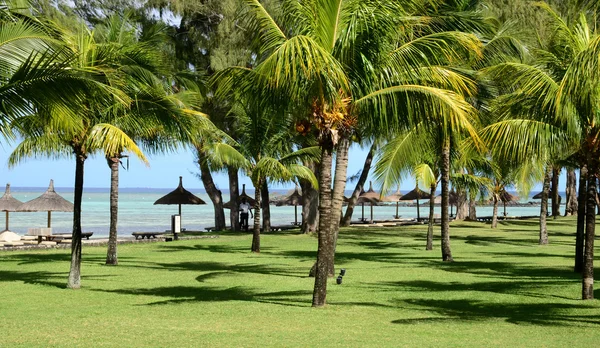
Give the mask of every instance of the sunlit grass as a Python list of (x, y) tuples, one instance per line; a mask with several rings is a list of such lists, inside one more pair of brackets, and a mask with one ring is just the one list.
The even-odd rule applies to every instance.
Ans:
[(580, 276), (572, 272), (575, 219), (549, 221), (550, 246), (537, 246), (537, 222), (533, 220), (501, 224), (497, 231), (479, 223), (454, 223), (451, 229), (452, 251), (456, 263), (442, 263), (437, 239), (434, 251), (424, 251), (426, 226), (348, 229), (341, 232), (336, 259), (338, 268), (347, 268), (342, 286), (330, 281), (326, 309), (310, 308), (314, 279), (306, 277), (316, 255), (316, 238), (288, 233), (263, 236), (260, 256), (249, 253), (251, 235), (222, 235), (218, 238), (119, 246), (119, 267), (104, 266), (105, 247), (84, 247), (82, 270), (82, 290), (74, 291), (65, 288), (69, 265), (69, 250), (50, 250), (0, 253), (0, 325), (3, 331), (0, 346), (157, 346), (324, 346), (393, 346), (451, 346), (556, 347), (596, 346), (600, 339), (600, 306), (597, 301), (580, 301)]

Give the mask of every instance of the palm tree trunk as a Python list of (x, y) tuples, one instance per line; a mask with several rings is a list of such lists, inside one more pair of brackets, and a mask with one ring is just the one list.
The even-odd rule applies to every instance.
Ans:
[(267, 182), (265, 181), (261, 188), (261, 194), (262, 202), (261, 200), (262, 214), (262, 218), (263, 232), (270, 232), (271, 225), (270, 214), (270, 210), (269, 191)]
[(333, 234), (331, 230), (331, 218), (330, 214), (331, 210), (331, 170), (332, 162), (333, 144), (331, 139), (327, 139), (321, 143), (321, 163), (319, 183), (319, 223), (318, 240), (317, 263), (312, 304), (313, 307), (320, 307), (326, 305), (327, 284), (330, 260), (331, 255), (330, 251), (333, 243)]
[(210, 169), (206, 160), (206, 155), (202, 150), (198, 150), (198, 164), (200, 168), (201, 175), (201, 179), (205, 188), (205, 190), (212, 202), (214, 207), (215, 230), (220, 231), (226, 229), (225, 218), (222, 196), (221, 191), (217, 189), (212, 176)]
[(559, 177), (561, 169), (557, 167), (553, 167), (552, 170), (551, 188), (550, 192), (552, 201), (552, 215), (555, 220), (560, 214), (560, 197), (558, 189), (559, 181)]
[(582, 299), (586, 300), (594, 298), (593, 290), (594, 276), (594, 268), (593, 264), (594, 258), (595, 219), (596, 197), (596, 189), (597, 185), (596, 178), (598, 171), (595, 167), (590, 165), (588, 174), (587, 191), (586, 222), (585, 241), (584, 258), (582, 278)]
[(261, 193), (261, 189), (258, 189), (262, 186), (263, 182), (260, 178), (257, 182), (253, 182), (255, 189), (255, 198), (256, 202), (254, 207), (255, 209), (253, 221), (254, 221), (253, 228), (253, 235), (252, 242), (251, 251), (255, 253), (260, 253), (260, 233), (261, 225), (260, 227)]
[(456, 219), (459, 220), (463, 220), (467, 218), (468, 216), (468, 202), (466, 192), (464, 189), (458, 189), (457, 192), (457, 200)]
[[(319, 205), (319, 192), (306, 180), (301, 179), (299, 180), (302, 191), (303, 198), (302, 211), (302, 222), (301, 229), (303, 233), (312, 233), (317, 231), (319, 223), (319, 213), (318, 209)], [(319, 177), (318, 173), (320, 170), (318, 164), (312, 163), (306, 163), (304, 164), (317, 174), (317, 180)]]
[(110, 202), (110, 217), (109, 236), (107, 250), (107, 254), (105, 264), (108, 265), (118, 265), (117, 244), (118, 209), (118, 198), (119, 176), (119, 172), (120, 156), (110, 158), (106, 158), (111, 172)]
[(356, 184), (355, 188), (350, 198), (343, 218), (341, 224), (341, 226), (345, 227), (350, 226), (353, 213), (357, 201), (360, 194), (364, 189), (364, 186), (368, 177), (369, 172), (371, 168), (375, 148), (375, 144), (373, 144), (370, 149), (364, 162), (360, 177)]
[(429, 205), (429, 217), (428, 228), (426, 246), (426, 250), (432, 250), (433, 248), (433, 237), (434, 207), (435, 205), (433, 197), (434, 197), (435, 197), (435, 193), (437, 184), (433, 185), (431, 185), (430, 190), (430, 197), (432, 197), (430, 200)]
[(540, 209), (539, 244), (544, 245), (548, 244), (547, 222), (548, 204), (548, 199), (550, 188), (550, 184), (552, 171), (552, 167), (548, 167), (545, 172), (545, 176), (544, 176), (542, 193)]
[(566, 201), (565, 216), (576, 215), (578, 210), (577, 191), (577, 180), (575, 170), (570, 169), (567, 171), (566, 192)]
[(344, 137), (338, 143), (337, 148), (335, 173), (333, 187), (331, 215), (331, 229), (334, 234), (334, 239), (331, 252), (329, 267), (329, 276), (333, 277), (335, 273), (335, 269), (334, 265), (335, 261), (335, 255), (342, 211), (343, 200), (347, 177), (348, 157), (348, 153), (350, 145), (350, 140)]
[(499, 197), (497, 193), (494, 193), (493, 196), (493, 213), (491, 227), (493, 229), (497, 228), (498, 220), (498, 211)]
[(578, 210), (576, 236), (575, 264), (574, 271), (579, 273), (583, 271), (583, 270), (585, 239), (585, 223), (586, 213), (587, 191), (587, 180), (588, 174), (586, 165), (582, 165), (580, 168), (579, 189), (578, 202)]
[(227, 170), (229, 179), (229, 186), (230, 200), (233, 204), (230, 210), (230, 226), (233, 231), (240, 231), (239, 214), (239, 204), (237, 204), (239, 195), (239, 186), (238, 169), (234, 167), (228, 166)]
[(441, 176), (442, 192), (441, 215), (441, 235), (442, 259), (446, 262), (453, 262), (453, 259), (450, 246), (449, 225), (449, 214), (448, 210), (449, 200), (449, 184), (450, 162), (450, 145), (449, 140), (445, 140), (444, 146), (442, 147), (441, 160)]
[(472, 198), (469, 198), (469, 213), (468, 220), (473, 221), (477, 221), (476, 204), (476, 199)]
[(81, 235), (82, 231), (81, 222), (81, 216), (82, 198), (84, 179), (84, 165), (86, 157), (80, 151), (76, 151), (76, 162), (75, 175), (74, 198), (73, 223), (71, 253), (71, 263), (67, 287), (73, 289), (79, 289), (81, 286), (81, 262), (82, 244)]

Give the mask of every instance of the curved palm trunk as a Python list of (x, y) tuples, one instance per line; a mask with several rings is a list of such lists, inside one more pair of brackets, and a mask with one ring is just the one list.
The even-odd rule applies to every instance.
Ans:
[(450, 147), (449, 140), (446, 140), (441, 152), (441, 176), (442, 192), (441, 215), (441, 235), (442, 243), (441, 241), (442, 257), (443, 261), (448, 262), (453, 262), (453, 259), (450, 246), (449, 225), (449, 216), (448, 212), (449, 196), (449, 183), (450, 161)]
[(546, 170), (543, 183), (540, 211), (539, 242), (540, 245), (544, 245), (548, 244), (547, 222), (548, 204), (548, 198), (550, 189), (551, 173), (552, 170), (549, 166)]
[(558, 189), (559, 181), (559, 176), (562, 169), (555, 167), (553, 167), (552, 171), (551, 188), (550, 192), (551, 196), (552, 208), (552, 215), (555, 220), (560, 214), (560, 197)]
[(577, 220), (575, 260), (574, 271), (579, 273), (583, 271), (585, 235), (585, 226), (587, 194), (587, 178), (588, 174), (586, 165), (582, 165), (580, 169), (579, 187)]
[(255, 209), (253, 221), (254, 221), (253, 228), (253, 235), (252, 242), (251, 251), (255, 253), (260, 253), (260, 230), (261, 228), (260, 224), (261, 196), (261, 190), (259, 189), (262, 185), (262, 180), (259, 179), (257, 182), (253, 182), (255, 189), (255, 198), (256, 202), (254, 207)]
[(117, 157), (109, 158), (107, 160), (111, 173), (110, 202), (110, 217), (109, 236), (107, 250), (107, 254), (105, 264), (108, 265), (118, 265), (117, 244), (118, 209), (118, 198), (119, 176), (119, 172), (120, 156)]
[(587, 183), (586, 222), (585, 241), (584, 258), (582, 278), (582, 299), (586, 300), (594, 298), (593, 289), (594, 277), (594, 268), (593, 264), (594, 258), (595, 219), (596, 197), (596, 189), (597, 185), (596, 180), (597, 169), (592, 166), (589, 166), (588, 180)]
[(74, 190), (73, 230), (72, 233), (71, 258), (70, 272), (69, 273), (67, 287), (73, 289), (79, 289), (81, 286), (81, 262), (82, 244), (81, 235), (82, 231), (81, 224), (81, 212), (82, 198), (84, 179), (84, 165), (86, 156), (76, 151), (75, 183)]
[(355, 188), (350, 198), (343, 218), (341, 224), (341, 226), (345, 227), (350, 226), (353, 213), (357, 201), (360, 194), (364, 189), (364, 186), (368, 177), (369, 172), (371, 168), (375, 148), (375, 144), (373, 144), (370, 149), (364, 162), (360, 177), (356, 184)]
[[(428, 228), (426, 246), (426, 250), (432, 250), (433, 248), (433, 240), (434, 210), (435, 202), (434, 204), (434, 199), (430, 199), (429, 204), (429, 217)], [(436, 185), (431, 185), (430, 190), (430, 197), (435, 197)]]
[(491, 227), (492, 228), (494, 229), (497, 228), (498, 220), (498, 210), (499, 198), (498, 194), (494, 193), (493, 196), (493, 213)]
[(312, 233), (318, 231), (319, 219), (318, 209), (319, 203), (319, 193), (307, 180), (300, 179), (300, 184), (302, 191), (303, 198), (302, 209), (302, 224), (301, 229), (303, 233)]
[(331, 210), (331, 173), (333, 144), (330, 138), (321, 144), (321, 163), (319, 183), (319, 223), (318, 240), (317, 263), (312, 303), (312, 307), (320, 307), (326, 305), (327, 281), (331, 254), (329, 253), (333, 243), (333, 234), (331, 230), (331, 218), (330, 214)]
[(263, 232), (270, 232), (271, 225), (270, 214), (270, 208), (269, 191), (267, 182), (264, 182), (261, 188), (261, 194), (262, 202), (261, 200), (262, 214), (262, 224)]
[(239, 192), (239, 186), (238, 169), (230, 166), (227, 168), (229, 180), (230, 201), (233, 202), (232, 206), (230, 210), (230, 226), (233, 231), (240, 231), (239, 206), (236, 202), (238, 202)]
[(470, 198), (469, 201), (469, 214), (468, 219), (471, 221), (477, 221), (476, 204), (476, 200), (472, 198)]
[(205, 188), (205, 190), (212, 202), (214, 207), (215, 230), (220, 231), (226, 229), (225, 218), (222, 196), (221, 191), (217, 189), (211, 174), (210, 169), (206, 160), (206, 157), (203, 151), (198, 150), (198, 162), (200, 169), (201, 175), (201, 179)]
[(566, 192), (566, 199), (565, 216), (576, 215), (578, 210), (577, 189), (576, 190), (577, 184), (577, 180), (575, 172), (572, 168), (567, 171)]
[(339, 232), (340, 222), (342, 212), (343, 198), (346, 185), (348, 161), (348, 153), (350, 145), (350, 140), (346, 138), (342, 138), (339, 142), (336, 157), (336, 163), (332, 197), (331, 220), (331, 230), (333, 231), (334, 237), (329, 264), (329, 276), (333, 277), (335, 273), (335, 269), (334, 265), (335, 261), (335, 254)]

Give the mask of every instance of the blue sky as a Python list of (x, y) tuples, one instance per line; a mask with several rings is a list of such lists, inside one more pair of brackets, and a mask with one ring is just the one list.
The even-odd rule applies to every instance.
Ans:
[[(182, 150), (177, 153), (166, 155), (149, 156), (150, 167), (146, 167), (143, 163), (134, 158), (130, 159), (129, 171), (120, 170), (120, 187), (127, 188), (174, 188), (178, 183), (178, 177), (183, 175), (185, 188), (203, 188), (201, 181), (194, 175), (200, 171), (194, 162), (195, 158), (192, 152)], [(55, 187), (72, 187), (74, 183), (74, 160), (70, 159), (55, 160), (31, 158), (9, 170), (7, 163), (8, 157), (14, 147), (3, 144), (0, 150), (0, 162), (3, 180), (0, 184), (9, 183), (14, 187), (47, 187), (49, 180), (54, 179)], [(96, 156), (86, 159), (84, 185), (85, 187), (104, 188), (110, 187), (110, 171), (103, 157)], [(350, 148), (348, 175), (354, 175), (362, 168), (368, 149), (362, 149), (356, 145)], [(224, 190), (228, 188), (228, 178), (226, 173), (215, 173), (214, 178), (218, 187)], [(414, 186), (414, 180), (406, 179), (400, 187), (404, 190), (411, 190)], [(245, 183), (249, 188), (253, 185), (247, 177), (241, 177), (241, 183)], [(283, 185), (274, 188), (291, 188), (293, 184)], [(348, 183), (347, 189), (354, 188), (355, 183)]]

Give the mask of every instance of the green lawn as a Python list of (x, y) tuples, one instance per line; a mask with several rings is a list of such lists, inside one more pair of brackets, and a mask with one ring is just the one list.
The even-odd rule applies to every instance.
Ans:
[(214, 346), (253, 347), (263, 346), (328, 347), (436, 347), (594, 347), (600, 344), (600, 304), (596, 301), (579, 301), (581, 288), (579, 275), (572, 273), (575, 219), (564, 218), (549, 224), (550, 246), (537, 246), (537, 222), (533, 220), (502, 224), (495, 231), (480, 223), (454, 223), (451, 227), (452, 252), (456, 262), (449, 264), (440, 262), (439, 238), (435, 242), (435, 251), (424, 251), (426, 227), (345, 229), (341, 232), (336, 267), (348, 269), (341, 286), (330, 280), (326, 309), (310, 308), (314, 279), (306, 277), (316, 255), (316, 237), (288, 234), (263, 235), (261, 255), (250, 254), (251, 235), (222, 235), (218, 238), (155, 243), (119, 245), (119, 267), (104, 266), (105, 247), (83, 247), (82, 290), (74, 291), (65, 288), (69, 265), (69, 250), (47, 250), (20, 252), (0, 252), (0, 346), (66, 346), (99, 347), (153, 346), (160, 347)]

